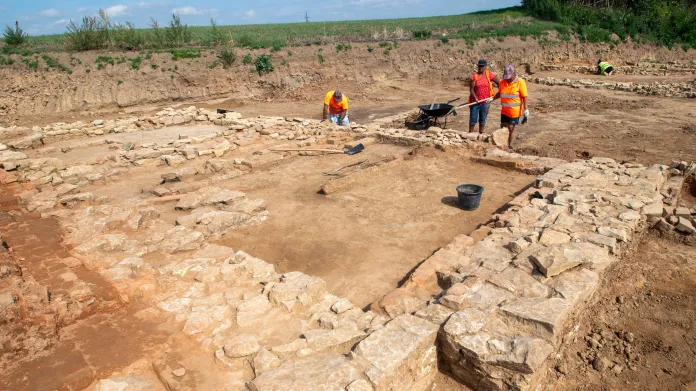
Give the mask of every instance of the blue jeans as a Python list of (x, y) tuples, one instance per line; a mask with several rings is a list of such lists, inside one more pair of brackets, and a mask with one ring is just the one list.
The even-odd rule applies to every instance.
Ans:
[(342, 122), (340, 118), (342, 114), (333, 114), (329, 113), (329, 119), (331, 122), (336, 124), (340, 126), (344, 126), (350, 124), (348, 114), (347, 112)]
[(474, 125), (478, 124), (485, 125), (490, 106), (490, 104), (484, 102), (470, 106), (470, 119), (469, 124)]

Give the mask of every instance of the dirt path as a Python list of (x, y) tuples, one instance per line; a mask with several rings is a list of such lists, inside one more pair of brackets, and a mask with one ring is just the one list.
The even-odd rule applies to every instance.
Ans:
[(633, 256), (621, 261), (607, 277), (609, 282), (600, 291), (598, 304), (589, 309), (575, 334), (575, 340), (569, 344), (556, 366), (552, 382), (554, 390), (696, 390), (696, 247), (676, 243), (668, 240), (648, 236), (636, 249)]
[[(347, 298), (362, 307), (388, 293), (410, 270), (440, 247), (450, 242), (455, 235), (469, 233), (532, 181), (532, 177), (470, 162), (467, 156), (430, 150), (374, 172), (368, 177), (335, 194), (324, 196), (316, 193), (328, 179), (323, 173), (354, 160), (375, 159), (396, 153), (405, 154), (409, 149), (386, 145), (377, 145), (368, 148), (365, 152), (348, 159), (342, 156), (300, 157), (273, 169), (247, 175), (223, 184), (227, 188), (243, 190), (250, 198), (259, 197), (266, 200), (270, 214), (269, 220), (259, 225), (229, 233), (222, 239), (222, 243), (248, 252), (276, 264), (280, 272), (297, 270), (325, 279), (334, 294)], [(456, 186), (463, 183), (483, 184), (485, 190), (480, 208), (472, 213), (451, 206)]]

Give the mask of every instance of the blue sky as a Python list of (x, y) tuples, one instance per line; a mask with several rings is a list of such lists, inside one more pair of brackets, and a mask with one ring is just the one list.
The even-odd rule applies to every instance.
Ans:
[(179, 13), (185, 23), (192, 25), (208, 25), (211, 17), (215, 19), (219, 25), (269, 23), (301, 22), (307, 10), (312, 21), (349, 20), (395, 18), (459, 14), (482, 10), (507, 7), (521, 4), (519, 0), (336, 0), (331, 1), (303, 0), (288, 1), (272, 0), (199, 1), (185, 0), (90, 0), (34, 1), (0, 0), (0, 25), (13, 25), (15, 20), (19, 21), (21, 27), (31, 35), (62, 33), (70, 19), (77, 20), (86, 15), (93, 15), (101, 8), (107, 11), (112, 20), (119, 22), (131, 21), (138, 27), (147, 27), (149, 18), (153, 17), (162, 23), (166, 23), (173, 13)]

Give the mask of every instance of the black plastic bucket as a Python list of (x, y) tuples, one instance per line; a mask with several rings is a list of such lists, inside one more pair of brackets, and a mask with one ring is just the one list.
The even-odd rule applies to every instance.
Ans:
[(471, 184), (463, 184), (456, 188), (458, 195), (458, 201), (461, 208), (465, 210), (476, 210), (479, 206), (484, 187), (482, 186)]

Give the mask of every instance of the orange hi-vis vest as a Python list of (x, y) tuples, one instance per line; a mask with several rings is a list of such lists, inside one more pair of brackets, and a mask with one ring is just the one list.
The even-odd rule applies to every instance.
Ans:
[[(492, 84), (490, 74), (488, 70), (485, 71), (485, 76), (488, 82), (489, 86), (490, 97), (492, 97), (495, 95), (495, 91)], [(479, 72), (475, 72), (473, 76), (473, 82), (475, 86), (476, 84), (479, 76)], [(470, 95), (468, 103), (471, 103), (475, 101), (473, 96)]]
[(526, 82), (517, 75), (511, 83), (504, 79), (500, 81), (499, 89), (502, 107), (502, 114), (511, 118), (519, 118), (521, 114), (522, 98), (527, 97), (527, 89)]

